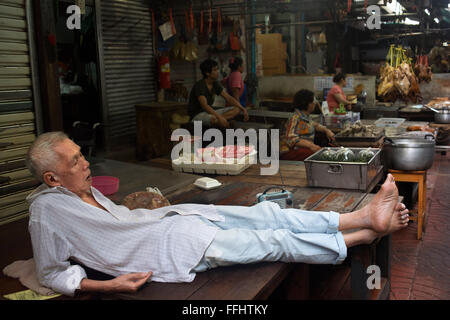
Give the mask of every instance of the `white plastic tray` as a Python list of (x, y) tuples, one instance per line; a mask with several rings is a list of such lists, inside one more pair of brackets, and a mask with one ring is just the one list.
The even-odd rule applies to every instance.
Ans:
[(191, 159), (181, 157), (171, 161), (173, 170), (178, 172), (195, 173), (217, 174), (220, 175), (235, 175), (239, 174), (248, 168), (252, 164), (256, 164), (256, 158), (257, 152), (253, 150), (251, 153), (239, 159), (230, 159), (232, 158), (223, 159), (223, 162), (209, 163), (204, 162), (200, 163), (196, 163)]
[(402, 118), (381, 118), (375, 121), (375, 125), (378, 127), (397, 127), (401, 125), (406, 119)]

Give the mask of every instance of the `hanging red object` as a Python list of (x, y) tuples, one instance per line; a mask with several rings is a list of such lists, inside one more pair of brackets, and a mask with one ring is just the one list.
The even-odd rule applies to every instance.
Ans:
[(351, 10), (352, 0), (348, 0), (348, 12), (352, 11)]
[(201, 12), (200, 30), (200, 33), (203, 33), (203, 9)]
[(217, 15), (217, 30), (220, 34), (222, 31), (222, 24), (221, 15), (220, 8), (218, 8)]
[(367, 7), (367, 0), (365, 0), (364, 10), (366, 11)]
[(212, 27), (212, 14), (211, 7), (209, 7), (209, 33), (211, 33)]
[(159, 77), (159, 84), (161, 89), (166, 89), (170, 88), (170, 66), (169, 57), (167, 56), (159, 56), (157, 60), (158, 73)]
[(194, 28), (194, 17), (192, 7), (191, 5), (190, 10), (190, 17), (191, 29), (193, 32)]
[(152, 21), (152, 31), (154, 35), (156, 31), (155, 21), (154, 10), (152, 9), (150, 9), (151, 13)]
[(48, 42), (53, 46), (56, 46), (56, 38), (55, 34), (51, 33), (50, 33), (47, 38), (48, 38)]
[(175, 28), (175, 26), (172, 15), (172, 8), (169, 8), (169, 17), (171, 25), (172, 33), (173, 34), (175, 34), (176, 33)]
[(189, 21), (188, 17), (188, 13), (187, 10), (184, 10), (185, 14), (186, 32), (187, 30), (189, 33), (190, 27)]

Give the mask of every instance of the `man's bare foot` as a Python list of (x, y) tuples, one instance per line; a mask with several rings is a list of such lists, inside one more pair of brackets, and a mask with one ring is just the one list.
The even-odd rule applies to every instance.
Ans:
[(392, 217), (398, 202), (398, 190), (395, 184), (394, 177), (390, 174), (388, 174), (387, 178), (379, 191), (367, 206), (361, 209), (367, 227), (379, 233), (383, 233), (387, 232), (390, 226)]
[(404, 204), (400, 203), (396, 205), (388, 230), (380, 235), (381, 236), (382, 236), (395, 232), (404, 228), (408, 225), (409, 219), (409, 210), (407, 209), (406, 208)]

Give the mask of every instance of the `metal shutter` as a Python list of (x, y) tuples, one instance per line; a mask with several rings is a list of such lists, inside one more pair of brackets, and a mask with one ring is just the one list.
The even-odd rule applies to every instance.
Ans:
[(36, 122), (37, 115), (34, 102), (39, 100), (36, 75), (34, 72), (37, 68), (34, 53), (34, 45), (32, 25), (31, 0), (2, 0), (0, 4), (0, 225), (20, 219), (28, 215), (28, 205), (24, 199), (38, 183), (31, 175), (25, 165), (25, 156), (29, 146), (34, 140), (36, 136), (36, 131), (40, 131), (40, 121)]
[(131, 0), (127, 1), (111, 0), (102, 0), (96, 7), (98, 22), (100, 60), (100, 69), (102, 80), (102, 86), (104, 110), (104, 117), (106, 125), (106, 144), (109, 148), (115, 141), (134, 141), (136, 134), (136, 121), (135, 104), (156, 101), (156, 70), (153, 52), (151, 15), (149, 9), (149, 1), (143, 0)]

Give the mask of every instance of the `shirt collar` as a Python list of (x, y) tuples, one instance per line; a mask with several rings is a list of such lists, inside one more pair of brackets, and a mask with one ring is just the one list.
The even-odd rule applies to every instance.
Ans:
[(308, 122), (310, 122), (309, 117), (308, 115), (307, 115), (302, 111), (296, 108), (295, 107), (295, 111), (303, 121)]

